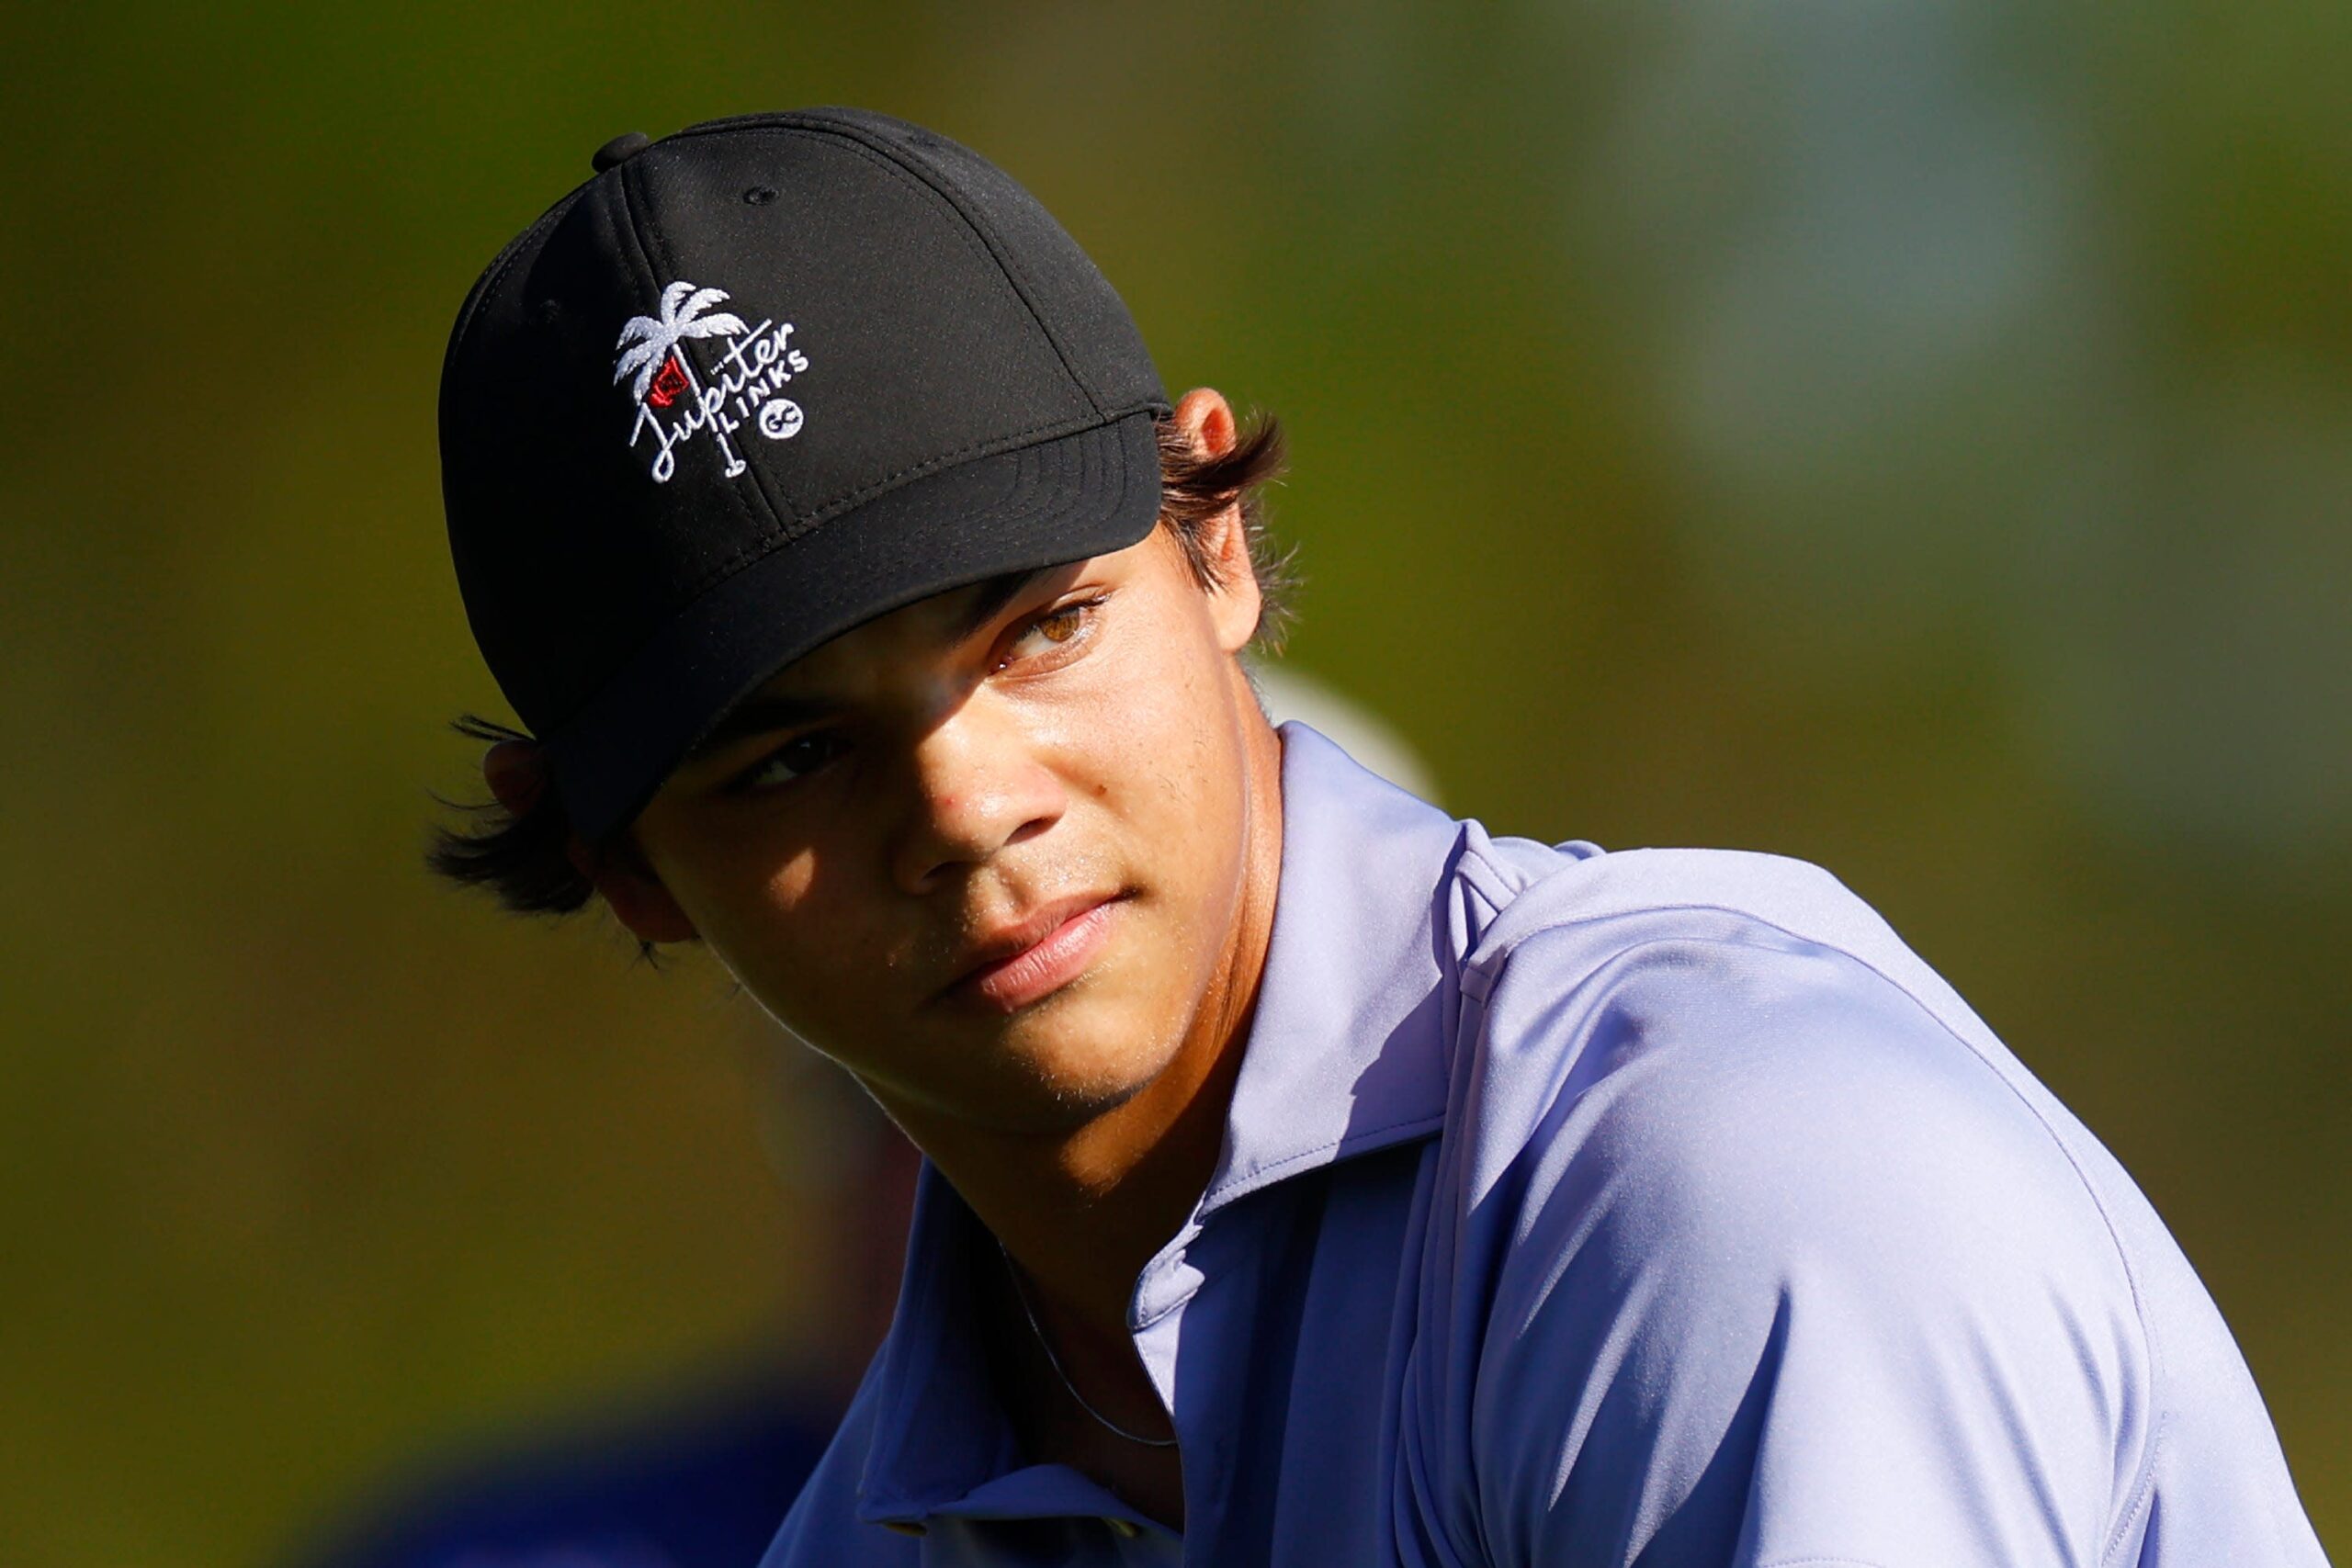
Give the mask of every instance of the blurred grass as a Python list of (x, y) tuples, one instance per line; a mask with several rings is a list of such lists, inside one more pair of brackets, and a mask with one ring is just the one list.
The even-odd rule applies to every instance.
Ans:
[(2340, 109), (2352, 30), (2343, 6), (2184, 4), (2064, 17), (2007, 6), (1505, 6), (1482, 14), (1388, 0), (1287, 10), (907, 6), (854, 11), (93, 6), (0, 21), (0, 88), (33, 142), (0, 164), (0, 277), (19, 371), (0, 392), (0, 760), (8, 776), (0, 1023), (0, 1561), (232, 1564), (268, 1555), (383, 1470), (471, 1432), (797, 1334), (823, 1286), (817, 1230), (761, 1155), (769, 1043), (696, 965), (653, 976), (594, 922), (555, 938), (427, 886), (415, 863), (431, 788), (464, 794), (469, 757), (440, 723), (498, 702), (469, 646), (441, 543), (431, 411), (443, 333), (473, 272), (614, 134), (774, 105), (848, 100), (911, 116), (976, 145), (1033, 186), (1122, 287), (1174, 389), (1208, 381), (1284, 415), (1296, 462), (1277, 510), (1310, 575), (1294, 659), (1384, 712), (1435, 761), (1453, 808), (1531, 835), (1762, 847), (1819, 859), (1880, 908), (2121, 1156), (2168, 1218), (2242, 1337), (2324, 1540), (2352, 1540), (2348, 1020), (2352, 1021), (2352, 133)]

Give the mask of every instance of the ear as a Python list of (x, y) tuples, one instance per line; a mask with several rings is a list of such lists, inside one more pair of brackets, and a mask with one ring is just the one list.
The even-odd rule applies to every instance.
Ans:
[[(1209, 610), (1220, 646), (1228, 653), (1238, 653), (1257, 632), (1262, 612), (1262, 601), (1238, 501), (1204, 524), (1199, 538), (1219, 586), (1208, 592)], [(1238, 435), (1237, 421), (1227, 400), (1214, 389), (1201, 388), (1190, 391), (1174, 406), (1173, 422), (1200, 458), (1212, 461), (1231, 453)]]
[[(577, 871), (594, 884), (598, 894), (626, 927), (641, 941), (658, 943), (695, 941), (699, 933), (627, 834), (601, 854), (576, 834), (570, 834), (565, 852)], [(481, 761), (485, 781), (499, 804), (513, 817), (523, 818), (541, 801), (551, 781), (543, 748), (530, 741), (500, 741), (490, 748)]]
[(1231, 450), (1238, 437), (1238, 423), (1227, 400), (1215, 389), (1197, 388), (1183, 395), (1173, 410), (1173, 423), (1183, 433), (1198, 457), (1208, 461), (1223, 457)]

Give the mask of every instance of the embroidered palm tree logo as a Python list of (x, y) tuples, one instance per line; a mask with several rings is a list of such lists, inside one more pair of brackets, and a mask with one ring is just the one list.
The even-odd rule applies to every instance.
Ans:
[[(638, 315), (626, 321), (616, 345), (621, 351), (613, 378), (616, 383), (635, 373), (632, 394), (639, 403), (666, 409), (684, 392), (701, 397), (701, 383), (681, 348), (684, 340), (741, 335), (749, 330), (740, 317), (727, 310), (711, 313), (711, 308), (730, 298), (725, 290), (678, 281), (667, 286), (661, 298), (658, 316)], [(730, 478), (742, 473), (746, 466), (729, 445), (724, 429), (714, 429)]]

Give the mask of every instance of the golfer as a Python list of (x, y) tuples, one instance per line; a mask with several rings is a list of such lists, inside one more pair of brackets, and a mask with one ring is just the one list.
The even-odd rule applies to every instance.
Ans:
[[(2254, 1382), (2214, 1305), (2130, 1177), (1922, 961), (1824, 871), (1762, 854), (1541, 845), (1453, 818), (1375, 777), (1308, 727), (1268, 725), (1240, 660), (1276, 607), (1256, 498), (1279, 462), (1275, 433), (1203, 389), (1171, 403), (1118, 296), (1034, 198), (964, 147), (878, 114), (831, 109), (739, 118), (607, 145), (596, 170), (495, 259), (462, 308), (443, 374), (441, 425), (449, 536), (471, 626), (524, 730), (480, 726), (495, 807), (447, 833), (436, 863), (526, 910), (603, 904), (647, 945), (701, 942), (775, 1018), (854, 1076), (926, 1156), (894, 1326), (766, 1560), (775, 1568), (876, 1564), (1535, 1565), (1550, 1568), (2309, 1568), (2323, 1562)], [(1506, 682), (1470, 621), (1444, 644), (1396, 649), (1468, 687)]]

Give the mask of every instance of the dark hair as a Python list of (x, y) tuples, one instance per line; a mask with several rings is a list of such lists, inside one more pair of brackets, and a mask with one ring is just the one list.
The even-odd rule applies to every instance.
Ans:
[[(1196, 582), (1212, 592), (1228, 585), (1203, 537), (1207, 524), (1238, 504), (1245, 538), (1263, 604), (1252, 646), (1275, 652), (1290, 623), (1296, 580), (1292, 550), (1276, 546), (1266, 529), (1265, 489), (1284, 471), (1284, 445), (1279, 423), (1272, 415), (1259, 414), (1245, 420), (1232, 446), (1219, 457), (1202, 457), (1170, 416), (1156, 422), (1163, 494), (1159, 520), (1181, 545)], [(517, 813), (496, 802), (440, 802), (466, 818), (458, 824), (435, 824), (424, 859), (432, 871), (459, 884), (486, 889), (514, 912), (560, 915), (580, 909), (594, 896), (594, 883), (572, 857), (573, 831), (550, 780)], [(472, 739), (491, 743), (533, 740), (522, 731), (468, 712), (453, 721), (452, 728)], [(626, 827), (605, 842), (587, 846), (590, 856), (635, 853)], [(640, 954), (652, 958), (652, 944), (639, 942)]]
[(1283, 474), (1287, 455), (1278, 420), (1260, 412), (1244, 422), (1232, 446), (1219, 457), (1199, 457), (1171, 417), (1156, 423), (1162, 490), (1159, 521), (1174, 534), (1200, 586), (1212, 591), (1227, 586), (1203, 540), (1203, 529), (1228, 508), (1238, 505), (1250, 563), (1262, 604), (1251, 645), (1267, 653), (1279, 652), (1295, 612), (1294, 602), (1298, 584), (1294, 550), (1278, 545), (1267, 530), (1265, 490)]

